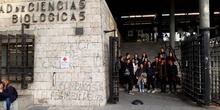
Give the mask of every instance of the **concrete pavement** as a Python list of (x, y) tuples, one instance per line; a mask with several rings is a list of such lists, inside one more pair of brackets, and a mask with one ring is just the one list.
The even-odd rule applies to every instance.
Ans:
[[(116, 104), (107, 104), (106, 106), (102, 107), (97, 107), (93, 109), (96, 110), (218, 110), (218, 108), (216, 107), (211, 106), (209, 107), (203, 107), (199, 106), (195, 103), (189, 100), (185, 97), (183, 95), (179, 94), (158, 93), (158, 92), (153, 94), (151, 93), (143, 93), (135, 92), (135, 95), (131, 95), (127, 94), (124, 92), (120, 92), (120, 101)], [(131, 104), (132, 102), (132, 101), (136, 100), (137, 99), (141, 100), (144, 104), (142, 105), (135, 105)]]

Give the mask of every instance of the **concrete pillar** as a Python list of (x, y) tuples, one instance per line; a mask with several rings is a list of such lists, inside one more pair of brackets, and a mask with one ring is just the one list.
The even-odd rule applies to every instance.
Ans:
[[(215, 0), (210, 0), (209, 2), (210, 6), (209, 4), (210, 8), (209, 6), (210, 12), (210, 27), (215, 27), (215, 22), (214, 18), (215, 20), (214, 13), (215, 8), (214, 1)], [(211, 29), (213, 30), (210, 30), (210, 37), (215, 36), (215, 29)]]
[(204, 64), (204, 78), (205, 76), (204, 83), (204, 97), (205, 105), (209, 105), (211, 100), (210, 87), (210, 42), (209, 44), (210, 38), (210, 29), (209, 31), (210, 25), (210, 15), (209, 0), (199, 0), (200, 6), (199, 4), (200, 12), (200, 29), (202, 29), (203, 39), (204, 56), (203, 58), (204, 62), (203, 66)]
[(200, 9), (200, 28), (209, 28), (210, 26), (210, 12), (209, 8), (210, 10), (209, 5), (209, 0), (200, 0), (200, 7), (199, 5)]
[(175, 0), (170, 0), (170, 43), (173, 50), (175, 47), (175, 14), (174, 16), (175, 12)]
[(163, 40), (162, 27), (162, 9), (159, 9), (157, 13), (158, 20), (157, 18), (158, 22), (158, 26), (157, 29), (158, 27), (157, 32), (158, 32), (157, 41), (162, 41)]

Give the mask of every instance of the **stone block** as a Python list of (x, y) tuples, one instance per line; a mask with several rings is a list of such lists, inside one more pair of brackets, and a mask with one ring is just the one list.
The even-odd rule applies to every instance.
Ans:
[[(30, 107), (33, 106), (34, 102), (33, 97), (32, 95), (19, 95), (17, 99), (17, 100), (14, 101), (11, 105), (11, 109), (9, 110), (26, 110)], [(0, 101), (0, 109), (2, 110), (6, 109), (6, 102), (4, 101)]]

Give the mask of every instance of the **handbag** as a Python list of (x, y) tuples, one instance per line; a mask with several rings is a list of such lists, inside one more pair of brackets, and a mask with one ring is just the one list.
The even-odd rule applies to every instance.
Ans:
[(180, 81), (180, 77), (178, 76), (173, 76), (173, 79), (176, 84), (181, 85)]
[(129, 72), (128, 67), (125, 71), (124, 75), (126, 76), (130, 75), (130, 70)]

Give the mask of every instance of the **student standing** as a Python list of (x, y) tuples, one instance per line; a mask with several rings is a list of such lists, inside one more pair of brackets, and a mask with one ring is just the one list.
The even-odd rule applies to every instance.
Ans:
[(132, 76), (133, 72), (133, 68), (131, 64), (129, 58), (126, 63), (126, 67), (124, 75), (125, 82), (127, 85), (126, 86), (126, 90), (128, 93), (129, 94), (134, 95), (134, 93), (132, 93), (133, 85), (133, 80)]
[(137, 69), (136, 74), (136, 78), (138, 79), (137, 84), (139, 88), (139, 92), (144, 92), (144, 82), (145, 84), (144, 79), (146, 76), (146, 74), (143, 64), (140, 64), (140, 67)]
[(169, 63), (167, 70), (168, 74), (169, 90), (169, 93), (171, 93), (172, 89), (172, 85), (176, 94), (177, 91), (176, 89), (176, 85), (175, 78), (177, 77), (178, 73), (177, 66), (174, 64), (173, 63), (171, 60), (168, 61)]
[(154, 69), (151, 65), (151, 62), (148, 61), (147, 64), (149, 65), (146, 67), (147, 79), (148, 89), (148, 93), (150, 93), (150, 91), (151, 93), (150, 86), (152, 86), (152, 93), (155, 93), (155, 86), (154, 82), (155, 76)]

